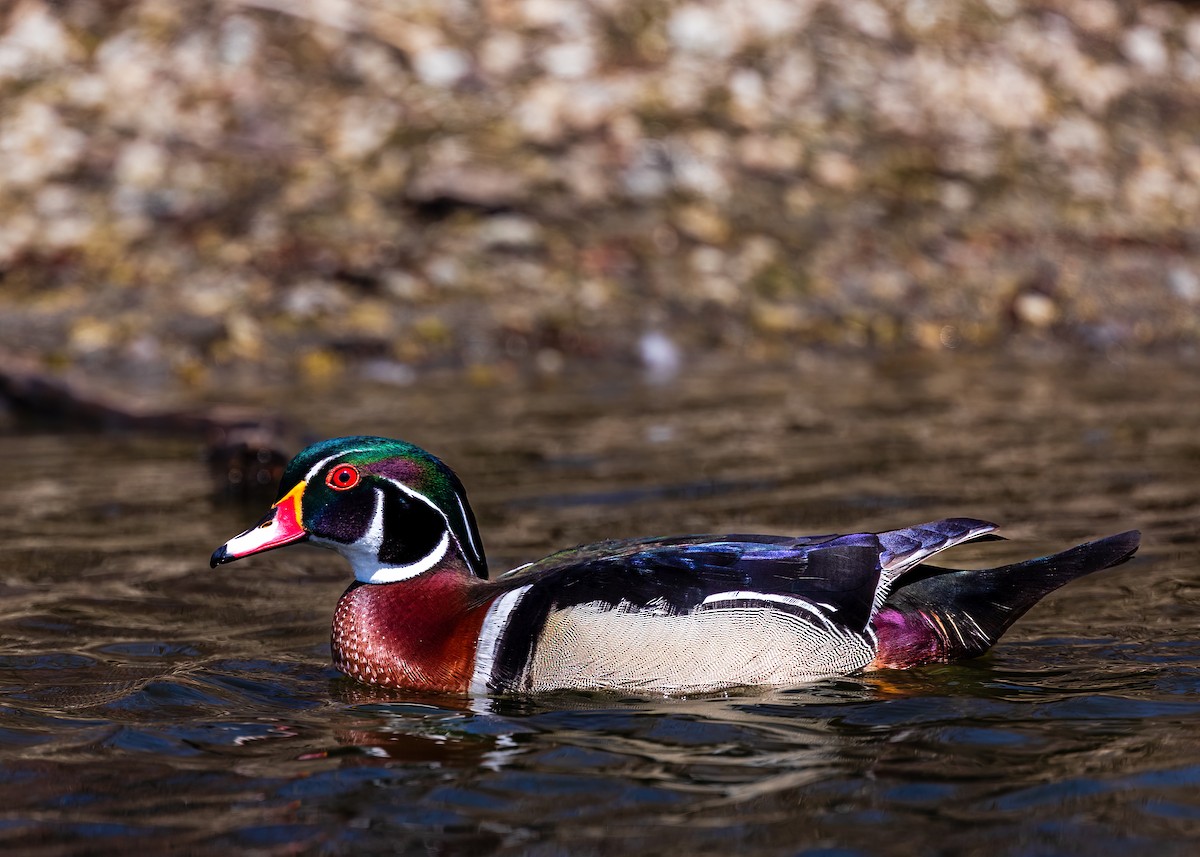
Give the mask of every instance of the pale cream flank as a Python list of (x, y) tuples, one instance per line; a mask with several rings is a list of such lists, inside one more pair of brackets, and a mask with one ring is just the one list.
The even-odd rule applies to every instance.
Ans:
[(675, 694), (698, 693), (739, 686), (797, 684), (824, 676), (845, 674), (866, 666), (873, 657), (873, 645), (863, 636), (776, 609), (745, 606), (699, 610), (678, 615), (662, 609), (635, 612), (626, 605), (615, 608), (601, 602), (593, 602), (553, 612), (548, 617), (527, 672), (527, 689), (535, 691), (565, 688), (637, 690)]

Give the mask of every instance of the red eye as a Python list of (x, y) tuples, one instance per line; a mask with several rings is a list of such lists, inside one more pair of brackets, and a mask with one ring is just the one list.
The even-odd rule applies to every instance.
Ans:
[(360, 475), (356, 468), (351, 465), (343, 464), (332, 469), (325, 480), (327, 485), (332, 488), (339, 491), (349, 489), (357, 485), (360, 480)]

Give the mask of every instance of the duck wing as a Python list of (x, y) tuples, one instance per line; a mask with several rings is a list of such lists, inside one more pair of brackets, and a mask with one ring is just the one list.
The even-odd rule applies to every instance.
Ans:
[[(491, 690), (518, 686), (546, 629), (575, 614), (609, 618), (588, 625), (601, 636), (632, 625), (624, 620), (644, 618), (641, 626), (659, 631), (670, 625), (656, 620), (701, 616), (717, 610), (748, 623), (752, 633), (759, 617), (768, 625), (782, 614), (819, 648), (847, 650), (846, 659), (838, 655), (836, 672), (867, 664), (875, 651), (869, 629), (872, 618), (898, 576), (939, 551), (989, 532), (995, 525), (969, 519), (949, 519), (912, 528), (875, 534), (793, 537), (743, 535), (699, 536), (602, 543), (564, 551), (498, 578), (502, 593), (492, 603), (481, 634), (477, 673)], [(599, 651), (611, 645), (611, 639), (596, 643)], [(695, 627), (684, 621), (679, 629)]]
[(838, 613), (839, 623), (863, 629), (900, 576), (948, 547), (986, 537), (997, 525), (976, 519), (952, 518), (885, 532), (842, 535), (790, 536), (736, 534), (724, 535), (699, 535), (602, 542), (568, 549), (505, 573), (497, 581), (506, 590), (535, 586), (549, 603), (559, 606), (596, 602), (632, 610), (645, 606), (685, 613), (727, 592), (739, 592), (760, 600), (785, 597), (813, 600)]

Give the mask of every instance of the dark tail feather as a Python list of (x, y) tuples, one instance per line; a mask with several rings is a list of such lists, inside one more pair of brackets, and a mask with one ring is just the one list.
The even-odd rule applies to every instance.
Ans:
[(1131, 531), (1074, 547), (1061, 553), (993, 569), (964, 571), (921, 566), (904, 576), (876, 615), (872, 625), (878, 637), (878, 652), (873, 668), (905, 668), (933, 662), (944, 662), (983, 655), (1020, 616), (1047, 594), (1081, 576), (1120, 564), (1131, 557), (1139, 546), (1140, 532)]

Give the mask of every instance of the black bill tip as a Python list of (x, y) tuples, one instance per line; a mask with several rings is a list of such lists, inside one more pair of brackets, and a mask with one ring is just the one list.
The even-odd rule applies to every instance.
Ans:
[(222, 544), (212, 555), (210, 561), (210, 568), (215, 568), (219, 565), (232, 561), (237, 558), (229, 554), (226, 546)]

